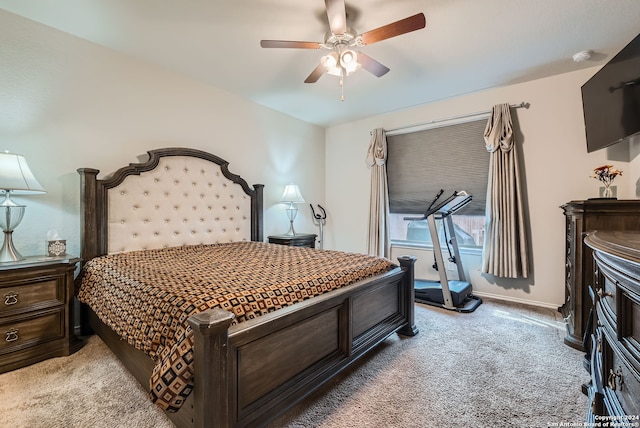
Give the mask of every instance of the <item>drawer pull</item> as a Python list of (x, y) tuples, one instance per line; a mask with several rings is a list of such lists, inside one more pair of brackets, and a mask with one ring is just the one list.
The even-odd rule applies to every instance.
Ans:
[(4, 301), (5, 305), (8, 306), (14, 305), (18, 303), (18, 294), (13, 292), (8, 294), (7, 294), (3, 297), (5, 298)]
[(613, 297), (613, 293), (609, 292), (604, 292), (602, 288), (599, 288), (597, 291), (598, 296), (601, 298), (604, 296), (609, 297)]
[(618, 380), (618, 384), (621, 385), (624, 383), (623, 380), (623, 374), (620, 366), (616, 372), (614, 372), (612, 368), (610, 370), (608, 378), (608, 383), (609, 387), (613, 390), (616, 390), (616, 377)]
[(13, 329), (6, 332), (6, 336), (5, 341), (8, 342), (12, 342), (18, 340), (19, 336), (18, 335), (18, 331), (17, 329)]

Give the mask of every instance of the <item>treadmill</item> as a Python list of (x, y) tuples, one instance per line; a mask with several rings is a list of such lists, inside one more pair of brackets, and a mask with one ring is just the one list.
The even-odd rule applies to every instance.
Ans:
[[(415, 280), (414, 284), (415, 294), (415, 301), (459, 312), (472, 312), (482, 303), (482, 299), (472, 294), (472, 286), (466, 279), (455, 234), (454, 225), (452, 218), (453, 214), (471, 202), (473, 196), (463, 191), (456, 191), (451, 195), (443, 200), (438, 202), (444, 191), (440, 190), (422, 218), (405, 218), (405, 220), (427, 220), (432, 241), (435, 260), (434, 268), (438, 271), (440, 281)], [(457, 266), (458, 280), (452, 280), (448, 279), (440, 242), (436, 225), (436, 221), (442, 221), (445, 240), (449, 254), (448, 260)]]

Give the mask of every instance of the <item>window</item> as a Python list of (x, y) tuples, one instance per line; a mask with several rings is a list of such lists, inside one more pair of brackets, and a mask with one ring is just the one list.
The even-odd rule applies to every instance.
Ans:
[[(393, 241), (411, 242), (432, 246), (427, 220), (416, 220), (422, 217), (440, 189), (444, 190), (443, 197), (449, 196), (455, 191), (465, 190), (472, 195), (472, 202), (452, 216), (459, 246), (482, 246), (484, 237), (486, 192), (489, 167), (489, 155), (485, 148), (484, 137), (486, 118), (396, 135), (387, 135), (388, 151), (387, 167), (390, 207), (390, 234)], [(438, 235), (444, 245), (445, 239), (441, 222), (438, 222)]]

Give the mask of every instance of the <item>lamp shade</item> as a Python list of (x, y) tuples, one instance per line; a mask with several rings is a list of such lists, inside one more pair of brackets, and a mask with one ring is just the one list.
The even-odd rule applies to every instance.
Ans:
[(299, 189), (298, 185), (291, 183), (293, 184), (286, 185), (280, 202), (295, 203), (304, 203), (305, 201)]
[(0, 152), (0, 190), (10, 191), (14, 194), (45, 193), (45, 190), (32, 173), (23, 155), (6, 152)]

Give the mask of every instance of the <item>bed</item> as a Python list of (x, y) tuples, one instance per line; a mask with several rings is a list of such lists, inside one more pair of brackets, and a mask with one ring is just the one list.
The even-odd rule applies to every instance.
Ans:
[[(331, 261), (342, 255), (335, 251), (293, 248), (263, 242), (263, 184), (249, 186), (243, 178), (230, 172), (226, 161), (210, 153), (188, 148), (166, 148), (148, 151), (146, 160), (130, 164), (99, 180), (97, 169), (81, 167), (81, 253), (83, 268), (77, 282), (77, 293), (87, 303), (81, 303), (81, 323), (84, 333), (97, 333), (143, 386), (151, 389), (150, 395), (155, 401), (153, 380), (175, 377), (175, 367), (189, 367), (184, 382), (176, 381), (181, 389), (175, 391), (176, 402), (161, 405), (177, 427), (265, 426), (394, 333), (411, 336), (418, 332), (414, 322), (413, 284), (415, 258), (407, 256), (383, 269), (371, 267), (365, 277), (353, 276), (351, 267), (329, 273)], [(120, 307), (111, 310), (108, 302), (101, 308), (86, 296), (94, 291), (85, 290), (87, 278), (114, 271), (114, 265), (147, 266), (149, 282), (165, 284), (166, 289), (193, 289), (200, 279), (193, 276), (206, 267), (230, 267), (229, 276), (217, 281), (235, 293), (228, 300), (239, 304), (232, 307), (201, 291), (192, 292), (193, 298), (203, 298), (197, 305), (189, 305), (189, 311), (164, 310), (160, 318), (169, 319), (181, 333), (169, 352), (151, 353), (136, 341), (139, 336), (158, 336), (149, 330), (158, 322), (130, 321), (129, 314), (114, 322), (105, 318), (105, 312), (123, 313)], [(260, 268), (267, 288), (272, 277), (280, 277), (296, 298), (269, 296), (271, 288), (262, 291), (268, 304), (241, 301), (248, 294), (233, 284), (247, 284), (251, 265), (239, 263), (243, 259), (257, 260), (262, 258), (269, 261), (270, 269)], [(131, 303), (136, 292), (126, 289), (134, 281), (120, 271), (110, 277), (120, 278), (117, 292), (108, 289), (104, 292), (118, 297), (123, 306), (133, 306), (140, 312), (161, 311), (150, 307), (151, 297), (144, 296), (141, 303)], [(306, 272), (314, 263), (328, 270), (317, 274), (346, 279), (333, 288), (324, 286), (324, 276), (311, 280), (299, 272)], [(149, 258), (173, 267), (159, 280), (159, 265), (147, 265)], [(254, 251), (251, 256), (226, 256), (240, 249)], [(308, 282), (314, 291), (307, 293), (294, 287)], [(182, 300), (159, 291), (165, 300)], [(179, 261), (185, 264), (177, 274), (173, 269)], [(174, 349), (186, 349), (177, 358)], [(161, 347), (168, 343), (166, 338), (160, 338)], [(162, 360), (172, 363), (165, 367)]]

